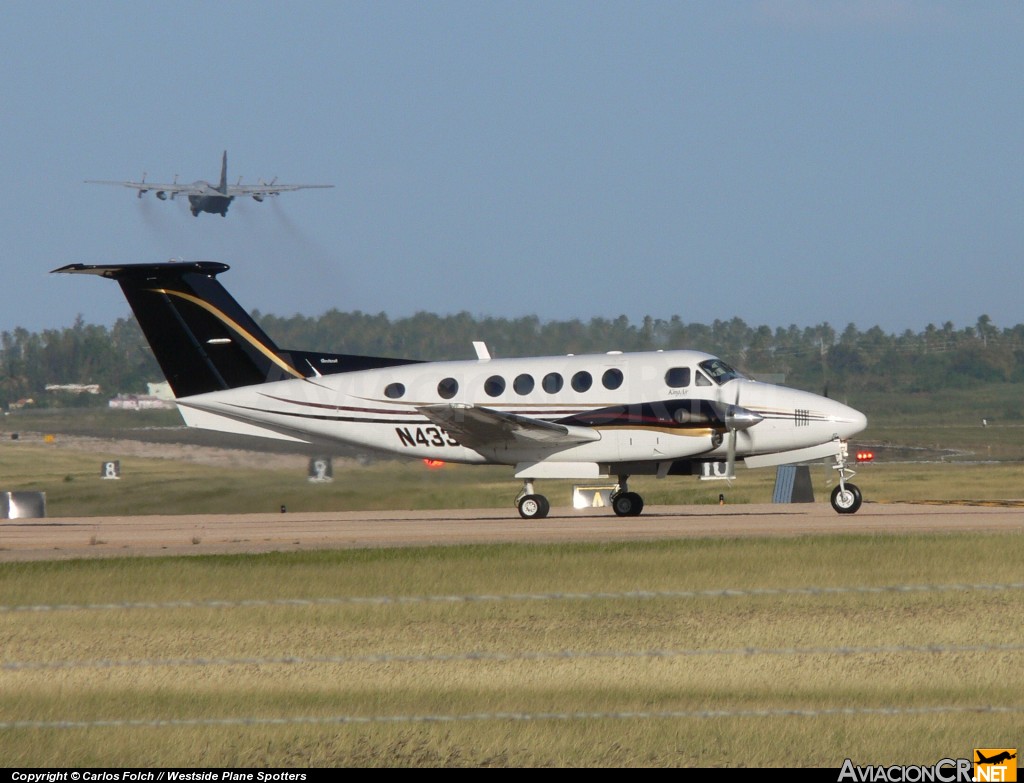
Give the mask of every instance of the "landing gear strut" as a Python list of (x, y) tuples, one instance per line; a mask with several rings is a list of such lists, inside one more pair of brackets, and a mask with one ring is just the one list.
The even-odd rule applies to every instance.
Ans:
[(545, 518), (550, 510), (550, 504), (546, 497), (535, 493), (533, 480), (525, 479), (523, 488), (516, 498), (515, 503), (522, 518), (527, 519), (538, 519)]
[(615, 491), (611, 496), (611, 503), (614, 513), (619, 516), (637, 516), (641, 514), (644, 504), (642, 497), (638, 493), (628, 491), (628, 476), (621, 474), (618, 478), (618, 485)]
[(862, 503), (862, 494), (857, 486), (847, 482), (847, 478), (854, 476), (855, 472), (847, 466), (848, 444), (841, 440), (839, 452), (836, 456), (836, 464), (832, 467), (839, 472), (839, 484), (832, 491), (830, 501), (832, 506), (837, 513), (844, 514), (851, 514), (858, 511)]

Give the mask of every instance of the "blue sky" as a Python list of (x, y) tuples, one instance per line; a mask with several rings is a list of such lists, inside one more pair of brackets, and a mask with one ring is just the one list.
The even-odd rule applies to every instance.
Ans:
[[(48, 274), (65, 263), (155, 262), (176, 258), (226, 261), (233, 268), (220, 278), (244, 306), (266, 313), (317, 315), (331, 308), (404, 316), (420, 311), (555, 319), (652, 315), (701, 322), (740, 317), (753, 326), (874, 325), (896, 332), (952, 321), (959, 329), (987, 313), (1000, 328), (1023, 322), (1024, 188), (1024, 3), (879, 1), (677, 2), (56, 2), (11, 0), (0, 15), (2, 202), (0, 330), (63, 328), (76, 320), (107, 324), (129, 312), (116, 285), (99, 279)], [(128, 189), (83, 183), (86, 179), (215, 180), (226, 148), (230, 179), (332, 183), (336, 188), (287, 194), (262, 204), (236, 200), (227, 216), (190, 217), (184, 204), (136, 198)]]

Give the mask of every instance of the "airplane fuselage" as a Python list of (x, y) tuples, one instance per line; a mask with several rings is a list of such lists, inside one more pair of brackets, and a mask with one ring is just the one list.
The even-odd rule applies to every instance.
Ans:
[(200, 181), (193, 184), (197, 189), (201, 189), (202, 193), (192, 193), (188, 195), (189, 204), (193, 216), (197, 216), (201, 211), (226, 217), (228, 207), (235, 197), (226, 195), (210, 183)]
[[(827, 397), (744, 378), (710, 355), (693, 350), (422, 363), (282, 381), (180, 398), (177, 403), (189, 425), (315, 443), (356, 445), (410, 457), (468, 463), (490, 463), (523, 466), (543, 463), (536, 476), (570, 478), (618, 473), (665, 473), (675, 461), (692, 459), (721, 460), (728, 453), (726, 413), (732, 405), (752, 415), (752, 424), (736, 434), (735, 453), (739, 457), (800, 449), (847, 438), (865, 428), (866, 420), (862, 413)], [(484, 447), (468, 448), (457, 435), (459, 407), (480, 408), (561, 424), (594, 434), (584, 442), (511, 437)], [(446, 427), (429, 413), (431, 406), (449, 406), (454, 426)]]

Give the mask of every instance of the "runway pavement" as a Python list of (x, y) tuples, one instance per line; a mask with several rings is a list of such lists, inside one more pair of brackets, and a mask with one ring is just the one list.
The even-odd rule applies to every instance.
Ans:
[(856, 515), (839, 515), (826, 503), (799, 504), (648, 507), (641, 517), (621, 518), (605, 509), (579, 511), (555, 507), (546, 520), (521, 520), (514, 508), (447, 511), (346, 511), (318, 513), (279, 513), (220, 515), (173, 515), (17, 519), (0, 521), (0, 562), (105, 557), (218, 554), (323, 549), (472, 544), (629, 541), (707, 537), (786, 536), (868, 533), (1024, 532), (1024, 508), (1017, 506), (926, 505), (866, 503)]

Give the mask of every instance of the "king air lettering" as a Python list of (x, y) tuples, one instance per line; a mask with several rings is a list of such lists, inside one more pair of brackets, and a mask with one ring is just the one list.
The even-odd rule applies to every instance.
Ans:
[(396, 427), (396, 432), (402, 445), (406, 447), (434, 447), (457, 446), (461, 445), (443, 429), (436, 427)]

